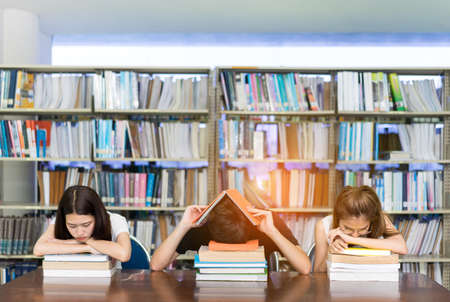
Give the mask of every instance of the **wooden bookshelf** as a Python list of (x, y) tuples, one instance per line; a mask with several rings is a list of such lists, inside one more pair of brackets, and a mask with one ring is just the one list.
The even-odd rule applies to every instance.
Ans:
[(337, 115), (341, 117), (387, 117), (391, 118), (422, 117), (446, 117), (450, 116), (450, 111), (432, 112), (409, 112), (405, 111), (401, 112), (400, 111), (386, 112), (368, 112), (348, 111), (337, 111)]
[(388, 160), (390, 161), (384, 160), (360, 161), (344, 160), (343, 160), (339, 160), (335, 162), (338, 164), (365, 164), (374, 165), (378, 164), (379, 165), (400, 164), (423, 164), (427, 163), (446, 164), (450, 164), (450, 160)]
[[(112, 211), (155, 211), (162, 212), (166, 211), (171, 212), (179, 212), (184, 211), (187, 207), (156, 207), (124, 206), (106, 206), (106, 209)], [(53, 211), (57, 209), (56, 205), (52, 206), (30, 205), (23, 204), (21, 205), (0, 205), (0, 210), (44, 210)]]
[(0, 157), (0, 161), (11, 162), (25, 162), (23, 161), (32, 162), (89, 162), (93, 161), (89, 158), (34, 158), (14, 157)]
[(114, 161), (130, 161), (137, 162), (135, 161), (146, 162), (206, 162), (209, 160), (207, 159), (189, 159), (169, 158), (100, 158), (96, 157), (93, 161), (97, 162)]
[(264, 163), (329, 163), (333, 163), (333, 160), (329, 159), (323, 160), (316, 160), (312, 159), (310, 160), (304, 159), (306, 160), (300, 159), (261, 159), (241, 158), (243, 159), (238, 158), (234, 159), (230, 158), (219, 159), (220, 162), (248, 162), (250, 163), (254, 162), (259, 163), (257, 162)]
[(271, 211), (279, 213), (322, 213), (329, 214), (333, 211), (332, 210), (331, 208), (270, 208)]
[[(91, 67), (69, 66), (0, 66), (1, 69), (20, 69), (32, 72), (59, 73), (102, 73), (106, 70), (117, 71), (134, 71), (139, 73), (160, 74), (195, 74), (208, 75), (208, 110), (159, 110), (149, 109), (127, 110), (112, 110), (91, 108), (77, 109), (0, 109), (0, 115), (8, 116), (19, 115), (43, 117), (53, 115), (65, 117), (70, 116), (94, 117), (99, 119), (112, 117), (125, 118), (132, 115), (148, 117), (165, 118), (169, 116), (194, 118), (208, 123), (208, 157), (200, 159), (154, 158), (60, 158), (56, 159), (42, 158), (0, 158), (3, 165), (9, 162), (71, 161), (84, 162), (94, 162), (98, 168), (105, 162), (127, 161), (132, 162), (206, 162), (208, 166), (208, 200), (212, 200), (217, 195), (218, 173), (222, 164), (229, 162), (246, 163), (275, 163), (281, 165), (287, 163), (323, 163), (329, 165), (328, 208), (271, 208), (273, 212), (280, 213), (328, 215), (332, 212), (332, 205), (337, 194), (335, 185), (337, 178), (336, 164), (345, 165), (354, 165), (358, 164), (379, 165), (433, 163), (444, 165), (444, 181), (443, 186), (444, 208), (431, 211), (386, 211), (388, 215), (431, 214), (440, 214), (443, 218), (443, 245), (442, 256), (402, 256), (400, 262), (444, 262), (443, 274), (445, 287), (450, 288), (450, 247), (450, 198), (450, 108), (446, 105), (443, 112), (353, 112), (337, 110), (337, 91), (336, 76), (338, 71), (371, 71), (396, 72), (400, 75), (443, 75), (443, 100), (450, 98), (450, 70), (408, 67), (404, 68), (388, 68), (384, 67), (372, 68), (305, 68), (301, 67), (285, 68), (220, 67), (216, 69), (184, 67), (113, 67), (105, 66)], [(333, 159), (317, 160), (266, 159), (261, 160), (247, 159), (219, 158), (217, 121), (222, 115), (246, 119), (268, 116), (272, 116), (278, 121), (315, 121), (330, 124), (328, 156)], [(340, 120), (354, 120), (361, 118), (368, 120), (398, 120), (414, 118), (436, 118), (444, 121), (444, 155), (442, 160), (365, 161), (336, 161), (338, 136), (337, 126)], [(295, 72), (316, 75), (327, 75), (331, 78), (330, 99), (330, 109), (321, 111), (285, 111), (281, 112), (222, 110), (222, 98), (221, 85), (218, 75), (221, 70), (244, 72), (273, 73)], [(183, 212), (185, 207), (123, 207), (107, 206), (109, 211)], [(14, 205), (0, 205), (0, 210), (31, 210), (54, 211), (57, 206), (44, 206), (33, 204), (18, 203)], [(5, 259), (22, 259), (27, 256), (35, 257), (31, 255), (0, 256)], [(193, 255), (179, 255), (178, 260), (188, 259), (193, 260)]]
[(116, 110), (100, 109), (96, 109), (93, 111), (97, 114), (120, 115), (178, 115), (176, 116), (183, 115), (208, 115), (208, 110), (189, 110), (185, 109), (177, 110), (168, 110), (146, 109), (124, 110)]
[(1, 255), (0, 253), (0, 259), (11, 260), (16, 260), (20, 259), (29, 260), (41, 260), (45, 257), (36, 256), (32, 254), (22, 255)]
[(0, 109), (0, 115), (90, 115), (94, 112), (90, 109), (50, 109), (28, 108), (24, 108), (20, 109), (18, 108), (16, 109)]
[(433, 255), (400, 255), (399, 260), (399, 262), (403, 263), (420, 262), (418, 263), (428, 262), (432, 262), (449, 263), (450, 261), (450, 257), (446, 257)]
[(284, 116), (307, 117), (334, 116), (336, 112), (330, 110), (316, 111), (295, 111), (297, 112), (289, 111), (228, 111), (226, 110), (219, 113), (232, 116)]

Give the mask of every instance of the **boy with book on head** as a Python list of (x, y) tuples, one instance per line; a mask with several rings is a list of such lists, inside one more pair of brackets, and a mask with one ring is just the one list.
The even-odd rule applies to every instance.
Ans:
[(327, 216), (318, 222), (315, 227), (315, 255), (314, 272), (326, 272), (327, 268), (326, 261), (328, 253), (342, 253), (351, 245), (355, 245), (373, 249), (383, 249), (391, 251), (398, 254), (405, 254), (408, 252), (404, 238), (395, 228), (391, 221), (382, 211), (381, 203), (375, 191), (370, 187), (366, 186), (356, 187), (346, 186), (337, 198), (332, 215)]
[[(244, 198), (245, 210), (229, 199), (223, 198), (220, 202), (216, 203), (223, 194), (231, 191), (235, 194), (241, 195), (235, 190), (227, 190), (210, 204), (210, 211), (206, 213), (207, 217), (202, 223), (198, 224), (196, 222), (200, 215), (205, 214), (205, 207), (195, 206), (189, 206), (185, 211), (181, 221), (172, 233), (157, 249), (152, 257), (150, 265), (152, 270), (162, 270), (175, 260), (179, 254), (183, 254), (188, 250), (198, 251), (201, 246), (208, 246), (210, 241), (232, 244), (245, 243), (256, 238), (264, 248), (265, 258), (268, 259), (271, 253), (275, 251), (281, 252), (298, 272), (305, 274), (309, 273), (311, 269), (311, 264), (307, 255), (301, 248), (289, 229), (281, 219), (270, 211), (253, 208)], [(256, 226), (250, 222), (248, 215), (260, 221)]]
[(128, 261), (131, 254), (131, 246), (127, 222), (125, 218), (118, 214), (107, 212), (98, 194), (92, 188), (85, 186), (72, 186), (65, 190), (59, 203), (56, 215), (56, 219), (52, 220), (49, 226), (36, 243), (33, 251), (34, 255), (39, 256), (51, 254), (73, 254), (80, 253), (105, 254), (122, 262)]

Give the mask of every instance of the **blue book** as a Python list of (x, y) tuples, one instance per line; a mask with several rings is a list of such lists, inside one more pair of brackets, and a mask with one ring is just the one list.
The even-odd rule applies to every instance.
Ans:
[(244, 84), (246, 88), (246, 93), (248, 96), (248, 103), (250, 110), (251, 111), (257, 110), (256, 109), (254, 105), (255, 100), (256, 101), (258, 101), (253, 99), (252, 90), (251, 79), (251, 75), (249, 74), (245, 74), (244, 77)]
[(342, 122), (340, 123), (339, 132), (339, 147), (338, 160), (345, 160), (345, 139), (347, 123), (346, 122)]
[[(14, 103), (16, 90), (17, 78), (17, 70), (11, 70), (10, 75), (10, 79), (8, 85), (9, 83), (8, 99), (8, 108), (14, 108)], [(22, 78), (24, 75), (25, 74), (22, 74)]]
[(147, 181), (146, 196), (145, 205), (146, 207), (150, 207), (152, 204), (152, 199), (154, 187), (155, 177), (155, 173), (148, 173), (147, 176)]
[(0, 121), (0, 125), (2, 134), (2, 142), (1, 142), (3, 146), (3, 150), (2, 155), (4, 157), (9, 157), (8, 149), (7, 138), (7, 137), (5, 129), (4, 120)]
[(119, 191), (119, 204), (120, 206), (124, 206), (125, 205), (125, 201), (124, 182), (124, 173), (118, 173), (118, 175), (119, 181), (118, 179), (119, 187), (118, 185)]
[(194, 260), (194, 267), (197, 268), (203, 268), (208, 267), (212, 268), (214, 267), (218, 268), (223, 267), (235, 267), (237, 268), (252, 267), (267, 268), (267, 263), (266, 261), (254, 262), (225, 262), (205, 261), (201, 261), (199, 260), (199, 256), (200, 255), (196, 254)]
[(349, 140), (348, 161), (349, 160), (353, 160), (353, 148), (354, 144), (353, 137), (353, 131), (355, 127), (354, 123), (349, 123), (348, 126), (350, 127), (349, 136), (347, 139)]
[(289, 85), (288, 89), (290, 89), (290, 92), (292, 96), (293, 110), (296, 111), (300, 111), (300, 107), (298, 97), (297, 99), (297, 94), (295, 86), (294, 74), (292, 73), (290, 73), (286, 75), (286, 80), (288, 81)]
[(278, 86), (280, 93), (282, 103), (284, 111), (290, 111), (290, 108), (285, 89), (285, 84), (283, 78), (284, 77), (280, 74), (277, 74)]
[(219, 143), (219, 158), (225, 158), (225, 141), (223, 129), (223, 121), (224, 120), (220, 119), (218, 121), (218, 125)]
[(378, 128), (377, 129), (378, 124), (376, 122), (374, 127), (375, 131), (375, 135), (374, 135), (375, 137), (374, 160), (378, 160), (379, 141), (379, 137)]

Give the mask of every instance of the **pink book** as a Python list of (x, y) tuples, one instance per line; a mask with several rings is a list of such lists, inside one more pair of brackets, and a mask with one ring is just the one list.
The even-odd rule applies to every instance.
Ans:
[(263, 111), (263, 108), (260, 108), (259, 104), (259, 100), (257, 91), (257, 87), (256, 74), (252, 73), (250, 75), (251, 84), (252, 92), (251, 90), (253, 100), (254, 102), (254, 107), (256, 111)]
[(129, 177), (129, 173), (125, 172), (124, 179), (125, 192), (125, 196), (124, 205), (127, 206), (129, 205), (129, 185), (130, 181)]
[(138, 206), (139, 204), (140, 185), (140, 173), (135, 173), (134, 186), (134, 191), (133, 206)]
[(7, 122), (8, 124), (9, 134), (11, 142), (11, 151), (12, 157), (17, 157), (16, 152), (14, 137), (12, 127), (12, 121), (8, 120)]
[(139, 205), (140, 207), (144, 207), (145, 206), (146, 190), (147, 178), (147, 174), (145, 173), (140, 173), (139, 180)]

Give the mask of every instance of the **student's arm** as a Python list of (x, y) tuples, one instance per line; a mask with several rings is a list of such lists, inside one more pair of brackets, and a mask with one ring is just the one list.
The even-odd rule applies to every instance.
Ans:
[(60, 240), (54, 238), (54, 230), (55, 226), (54, 224), (50, 224), (46, 231), (43, 233), (36, 243), (33, 249), (33, 254), (37, 256), (42, 256), (48, 254), (61, 254), (84, 253), (95, 253), (95, 251), (89, 246), (83, 243), (79, 242), (75, 240)]
[(162, 270), (168, 266), (171, 262), (175, 260), (178, 255), (176, 251), (179, 244), (188, 231), (194, 226), (193, 221), (200, 213), (204, 207), (196, 206), (190, 206), (186, 208), (186, 209), (180, 222), (173, 231), (168, 237), (155, 251), (151, 259), (150, 266), (152, 270), (158, 271)]
[(308, 274), (311, 270), (311, 263), (308, 256), (306, 254), (300, 247), (295, 245), (284, 236), (279, 231), (275, 226), (273, 222), (272, 212), (253, 208), (247, 209), (256, 216), (264, 217), (258, 227), (259, 230), (267, 235), (277, 246), (280, 250), (282, 254), (286, 257), (291, 265), (299, 272), (303, 274)]
[[(355, 237), (350, 236), (345, 234), (340, 229), (336, 229), (329, 233), (329, 238), (332, 242), (336, 237), (340, 237), (345, 243), (349, 244), (353, 244), (363, 246), (369, 248), (382, 249), (386, 249), (390, 250), (395, 253), (402, 254), (407, 254), (408, 252), (405, 240), (401, 234), (397, 234), (390, 236), (386, 238), (377, 239), (373, 238)], [(391, 221), (389, 220), (386, 216), (385, 218), (386, 228), (390, 230), (396, 230)]]
[(314, 272), (326, 272), (327, 268), (326, 264), (326, 260), (329, 246), (328, 245), (328, 240), (321, 220), (320, 220), (316, 223), (315, 230), (315, 255), (314, 268)]
[(105, 254), (110, 256), (113, 258), (118, 260), (122, 262), (126, 262), (130, 259), (131, 253), (131, 244), (129, 235), (126, 231), (118, 234), (116, 242), (105, 240), (97, 240), (91, 237), (86, 241), (86, 245), (87, 245), (99, 253)]

